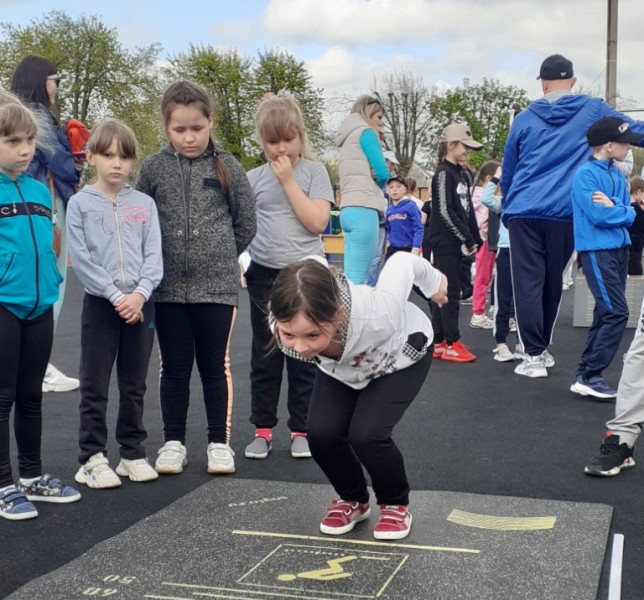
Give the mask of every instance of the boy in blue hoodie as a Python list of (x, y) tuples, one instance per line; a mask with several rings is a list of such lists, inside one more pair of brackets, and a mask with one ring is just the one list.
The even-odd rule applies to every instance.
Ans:
[(386, 259), (396, 252), (404, 250), (420, 256), (424, 231), (420, 211), (415, 203), (409, 198), (405, 198), (407, 191), (405, 180), (399, 175), (393, 175), (388, 179), (386, 188), (391, 202), (385, 213), (386, 226), (389, 243), (386, 253)]
[(627, 122), (617, 117), (605, 117), (596, 121), (587, 131), (586, 138), (593, 152), (591, 159), (576, 171), (572, 185), (572, 201), (575, 248), (579, 254), (588, 286), (595, 300), (594, 316), (571, 391), (585, 396), (589, 395), (599, 398), (615, 398), (616, 392), (605, 383), (601, 372), (609, 365), (617, 351), (629, 317), (629, 311), (625, 295), (630, 243), (629, 229), (635, 218), (635, 211), (630, 205), (630, 196), (625, 179), (613, 162), (625, 159), (630, 143), (637, 144), (642, 136), (631, 131)]

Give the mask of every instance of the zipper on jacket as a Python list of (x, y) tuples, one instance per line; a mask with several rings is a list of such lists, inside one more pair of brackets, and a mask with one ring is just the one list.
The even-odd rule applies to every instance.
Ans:
[(14, 181), (20, 200), (24, 204), (29, 223), (31, 236), (35, 251), (35, 274), (36, 294), (34, 307), (32, 309), (24, 318), (28, 320), (36, 310), (40, 302), (40, 274), (39, 251), (33, 224), (33, 218), (28, 206), (24, 198), (18, 181)]
[(122, 285), (124, 289), (126, 284), (125, 273), (124, 258), (122, 246), (122, 240), (119, 221), (118, 215), (117, 204), (117, 200), (112, 204), (116, 230), (118, 247), (120, 262), (120, 268), (122, 280)]

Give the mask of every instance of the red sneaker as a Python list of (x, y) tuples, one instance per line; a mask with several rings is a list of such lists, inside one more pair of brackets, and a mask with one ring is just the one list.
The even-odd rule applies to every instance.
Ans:
[(447, 344), (445, 340), (442, 341), (434, 345), (433, 356), (434, 359), (441, 358), (447, 348)]
[(363, 503), (346, 501), (339, 499), (333, 499), (331, 507), (327, 508), (327, 514), (322, 520), (320, 526), (320, 532), (331, 535), (339, 535), (352, 531), (356, 524), (366, 519), (370, 516), (370, 507), (369, 503)]
[(441, 356), (442, 360), (461, 363), (472, 362), (476, 360), (476, 356), (469, 351), (468, 347), (463, 344), (459, 339), (448, 346), (447, 346), (445, 351)]
[(380, 505), (381, 510), (379, 518), (374, 529), (374, 539), (395, 540), (405, 538), (410, 532), (412, 521), (412, 516), (409, 510), (408, 506), (398, 505)]

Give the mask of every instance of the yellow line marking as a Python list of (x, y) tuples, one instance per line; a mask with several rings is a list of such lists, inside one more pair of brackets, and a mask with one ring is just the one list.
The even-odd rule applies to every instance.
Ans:
[(340, 543), (384, 547), (391, 547), (405, 549), (412, 549), (430, 551), (438, 551), (460, 553), (479, 554), (480, 550), (473, 549), (432, 546), (392, 543), (358, 540), (334, 538), (330, 539), (325, 537), (280, 533), (276, 533), (255, 531), (233, 530), (232, 534), (266, 537), (283, 538), (322, 541), (332, 543)]
[(407, 560), (409, 556), (405, 556), (390, 576), (384, 583), (380, 590), (376, 593), (376, 597), (380, 597), (391, 582), (395, 576), (402, 567)]
[(448, 521), (464, 526), (484, 529), (506, 531), (525, 531), (553, 529), (556, 521), (556, 517), (504, 517), (471, 513), (454, 509), (447, 518)]
[[(300, 595), (295, 595), (284, 592), (273, 592), (261, 590), (256, 592), (266, 596), (276, 596), (282, 598), (295, 598), (301, 600), (337, 600), (337, 596), (349, 596), (352, 598), (364, 598), (369, 599), (375, 597), (370, 595), (368, 596), (352, 594), (346, 594), (333, 592), (334, 599), (317, 596), (312, 597)], [(192, 584), (186, 584), (167, 582), (163, 582), (162, 585), (174, 586), (187, 588), (211, 590), (214, 592), (219, 591), (242, 593), (247, 593), (247, 591), (238, 589), (224, 588)], [(303, 593), (324, 593), (322, 592), (313, 592), (309, 590), (296, 589), (295, 591)], [(178, 598), (166, 597), (172, 600), (186, 600), (186, 597)], [(207, 595), (203, 592), (192, 592), (196, 595)], [(244, 584), (247, 585), (253, 585), (261, 587), (269, 587), (258, 584)], [(151, 598), (167, 598), (162, 596), (148, 596)]]

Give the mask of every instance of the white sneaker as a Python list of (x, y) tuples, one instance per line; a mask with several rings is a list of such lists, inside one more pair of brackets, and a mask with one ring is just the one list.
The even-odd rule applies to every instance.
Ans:
[(91, 457), (85, 464), (80, 467), (74, 478), (76, 482), (84, 484), (93, 489), (104, 489), (115, 488), (121, 486), (121, 481), (117, 475), (110, 467), (107, 458), (101, 453), (97, 453)]
[(155, 470), (161, 474), (179, 474), (187, 464), (187, 452), (185, 446), (178, 441), (168, 441), (158, 450), (158, 456), (155, 463)]
[(542, 360), (543, 358), (544, 366), (547, 368), (551, 368), (555, 366), (555, 360), (553, 356), (547, 351), (549, 350), (544, 350), (542, 354), (541, 355)]
[(532, 378), (540, 378), (548, 376), (548, 372), (544, 364), (543, 355), (536, 356), (536, 357), (525, 355), (522, 361), (514, 370), (515, 373), (521, 375)]
[(234, 452), (229, 445), (221, 443), (210, 443), (207, 448), (208, 466), (208, 473), (213, 474), (229, 474), (235, 472)]
[(470, 328), (485, 329), (493, 329), (494, 323), (484, 314), (482, 315), (473, 315), (469, 324)]
[(78, 379), (66, 376), (53, 365), (49, 362), (42, 384), (42, 392), (66, 392), (75, 390), (79, 388), (79, 381)]
[(509, 350), (508, 346), (504, 343), (496, 346), (493, 350), (494, 360), (501, 362), (509, 362), (515, 360), (515, 354)]
[(116, 469), (116, 473), (121, 476), (127, 476), (132, 482), (143, 482), (155, 480), (157, 479), (159, 475), (151, 466), (146, 458), (136, 459), (130, 460), (121, 458), (120, 462)]

